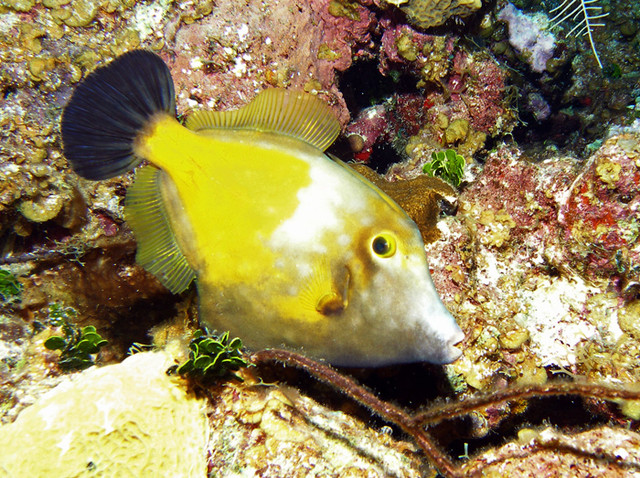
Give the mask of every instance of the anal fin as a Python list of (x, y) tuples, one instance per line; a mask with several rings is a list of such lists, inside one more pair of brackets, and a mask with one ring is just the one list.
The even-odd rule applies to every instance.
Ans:
[(188, 263), (177, 242), (169, 221), (160, 190), (160, 178), (161, 170), (153, 166), (147, 166), (137, 170), (134, 184), (128, 189), (125, 201), (125, 214), (127, 221), (132, 229), (138, 243), (136, 258), (137, 262), (159, 279), (162, 284), (175, 294), (185, 291), (196, 276), (195, 272)]

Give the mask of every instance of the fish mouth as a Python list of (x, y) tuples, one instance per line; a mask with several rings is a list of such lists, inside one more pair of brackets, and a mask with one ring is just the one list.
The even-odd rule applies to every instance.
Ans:
[(449, 363), (453, 362), (459, 358), (463, 353), (461, 349), (457, 347), (462, 345), (465, 338), (465, 335), (460, 328), (458, 330), (450, 339), (445, 342), (445, 350), (447, 351), (447, 355), (446, 360), (442, 363)]

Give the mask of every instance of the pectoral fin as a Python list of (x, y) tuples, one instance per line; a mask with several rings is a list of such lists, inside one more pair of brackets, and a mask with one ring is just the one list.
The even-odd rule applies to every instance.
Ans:
[(316, 307), (316, 311), (324, 315), (331, 315), (336, 314), (343, 311), (346, 307), (346, 302), (342, 295), (333, 291), (321, 297), (317, 302)]
[(346, 267), (343, 274), (333, 274), (329, 265), (325, 259), (320, 259), (314, 263), (313, 270), (304, 285), (299, 299), (303, 302), (305, 309), (311, 309), (324, 316), (336, 315), (346, 309), (348, 302), (350, 275)]

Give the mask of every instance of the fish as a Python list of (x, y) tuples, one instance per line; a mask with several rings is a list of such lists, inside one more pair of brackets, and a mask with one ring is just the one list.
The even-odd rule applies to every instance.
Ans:
[(196, 111), (182, 124), (177, 120), (174, 86), (170, 70), (161, 57), (147, 50), (133, 50), (94, 70), (75, 89), (61, 116), (61, 134), (64, 154), (76, 174), (90, 180), (105, 180), (135, 169), (135, 179), (125, 195), (125, 218), (137, 239), (136, 261), (176, 295), (196, 282), (200, 325), (240, 337), (249, 349), (286, 348), (339, 366), (377, 366), (416, 362), (448, 363), (458, 359), (464, 334), (439, 297), (430, 275), (424, 244), (417, 226), (388, 195), (336, 158), (325, 153), (342, 129), (327, 103), (315, 96), (298, 90), (264, 89), (242, 108), (229, 111)]

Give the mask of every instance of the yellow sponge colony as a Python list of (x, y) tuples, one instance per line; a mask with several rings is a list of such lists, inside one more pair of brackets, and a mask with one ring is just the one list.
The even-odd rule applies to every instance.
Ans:
[(445, 23), (447, 19), (453, 16), (467, 16), (481, 8), (482, 4), (481, 0), (411, 0), (408, 4), (401, 7), (408, 17), (410, 23), (414, 26), (424, 29), (441, 25)]
[(174, 363), (166, 353), (147, 352), (134, 355), (119, 364), (89, 369), (56, 387), (20, 413), (15, 422), (0, 427), (0, 475), (11, 477), (161, 477), (206, 477), (206, 445), (208, 436), (203, 402), (187, 393), (177, 380), (166, 375), (165, 370)]

